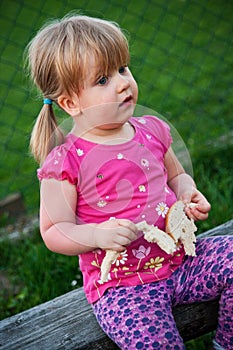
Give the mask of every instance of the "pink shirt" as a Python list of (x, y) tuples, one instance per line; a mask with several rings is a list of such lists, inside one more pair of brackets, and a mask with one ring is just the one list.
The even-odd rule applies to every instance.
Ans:
[[(129, 121), (136, 131), (132, 140), (117, 145), (97, 144), (77, 137), (72, 134), (68, 134), (65, 143), (53, 149), (38, 173), (39, 180), (51, 178), (59, 180), (67, 180), (76, 187), (78, 196), (76, 211), (77, 217), (77, 224), (90, 223), (100, 223), (113, 217), (129, 219), (136, 223), (146, 219), (148, 224), (153, 224), (164, 230), (166, 213), (171, 205), (176, 201), (176, 197), (167, 184), (167, 174), (164, 164), (164, 156), (172, 141), (169, 126), (163, 121), (150, 115), (138, 118), (131, 118)], [(168, 255), (154, 243), (147, 243), (142, 234), (124, 251), (112, 265), (108, 281), (103, 284), (100, 283), (100, 268), (105, 252), (100, 249), (79, 255), (79, 265), (83, 274), (84, 288), (88, 301), (92, 303), (102, 296), (106, 289), (111, 287), (143, 284), (167, 278), (180, 266), (184, 256), (183, 247), (172, 255)]]

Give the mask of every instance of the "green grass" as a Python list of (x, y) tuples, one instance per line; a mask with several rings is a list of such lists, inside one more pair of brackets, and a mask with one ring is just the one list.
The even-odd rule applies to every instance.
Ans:
[(233, 184), (232, 180), (233, 168), (232, 156), (233, 152), (233, 145), (229, 145), (228, 147), (223, 147), (213, 148), (194, 158), (194, 164), (196, 164), (194, 175), (196, 182), (199, 183), (199, 189), (206, 195), (212, 206), (208, 221), (198, 223), (199, 230), (203, 231), (216, 226), (233, 218), (233, 214), (231, 205), (233, 196)]
[(10, 241), (7, 239), (1, 242), (1, 254), (0, 283), (2, 278), (6, 279), (5, 285), (1, 285), (0, 291), (0, 319), (5, 318), (48, 300), (54, 298), (59, 294), (63, 294), (73, 289), (72, 282), (77, 281), (76, 287), (82, 285), (82, 280), (80, 272), (78, 268), (78, 257), (69, 257), (53, 253), (47, 249), (42, 241), (39, 231), (35, 229), (35, 232), (31, 232), (29, 237), (22, 236), (20, 239)]
[[(76, 9), (88, 15), (99, 16), (116, 21), (129, 32), (132, 59), (130, 67), (139, 85), (139, 105), (162, 114), (178, 132), (178, 138), (182, 137), (191, 155), (193, 174), (200, 190), (205, 193), (213, 208), (207, 221), (198, 223), (199, 233), (233, 218), (232, 209), (233, 186), (232, 181), (233, 166), (232, 162), (233, 146), (232, 141), (233, 119), (233, 71), (232, 24), (233, 3), (229, 1), (207, 0), (189, 0), (185, 1), (175, 0), (134, 1), (100, 0), (97, 5), (95, 0), (83, 1), (67, 0), (63, 1), (47, 0), (30, 1), (2, 0), (0, 24), (1, 31), (0, 44), (1, 93), (0, 116), (1, 137), (0, 142), (0, 154), (2, 167), (0, 169), (0, 199), (13, 192), (21, 191), (29, 214), (38, 212), (39, 194), (39, 186), (36, 176), (36, 164), (28, 153), (28, 146), (32, 125), (41, 107), (41, 99), (30, 85), (23, 71), (23, 53), (25, 46), (39, 28), (48, 18), (61, 17), (70, 11)], [(77, 265), (77, 258), (58, 255), (49, 252), (43, 243), (38, 232), (32, 232), (30, 236), (17, 241), (1, 241), (1, 262), (0, 273), (5, 279), (5, 288), (0, 289), (0, 315), (4, 318), (64, 293), (72, 289), (71, 282), (78, 277), (78, 286), (82, 281)], [(187, 350), (208, 349), (210, 342), (209, 334), (205, 339), (187, 343)], [(8, 220), (6, 216), (0, 219), (3, 227)], [(61, 119), (65, 117), (60, 110), (55, 110)]]

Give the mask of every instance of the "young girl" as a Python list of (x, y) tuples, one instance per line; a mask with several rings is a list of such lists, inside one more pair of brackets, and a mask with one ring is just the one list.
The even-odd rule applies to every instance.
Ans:
[[(128, 43), (123, 33), (115, 23), (79, 15), (66, 17), (42, 28), (28, 46), (28, 58), (33, 80), (44, 96), (44, 104), (33, 129), (31, 140), (31, 150), (41, 166), (38, 172), (41, 188), (40, 229), (45, 244), (52, 251), (68, 255), (79, 255), (79, 261), (83, 276), (85, 293), (101, 327), (121, 349), (184, 349), (184, 344), (177, 330), (172, 313), (172, 307), (180, 304), (220, 298), (219, 324), (215, 339), (215, 349), (233, 349), (232, 254), (232, 240), (229, 236), (198, 240), (196, 246), (196, 257), (186, 257), (182, 246), (173, 255), (168, 255), (154, 243), (148, 243), (134, 225), (143, 220), (163, 230), (167, 211), (172, 204), (179, 199), (188, 205), (191, 201), (197, 205), (191, 207), (186, 206), (186, 214), (197, 221), (207, 219), (210, 205), (204, 196), (198, 191), (192, 178), (186, 173), (173, 152), (169, 125), (154, 116), (132, 117), (138, 95), (137, 85), (128, 67), (129, 61)], [(54, 102), (73, 118), (73, 128), (65, 138), (58, 129), (53, 111)], [(111, 269), (106, 283), (100, 283), (100, 268), (106, 249), (117, 250), (119, 254)]]

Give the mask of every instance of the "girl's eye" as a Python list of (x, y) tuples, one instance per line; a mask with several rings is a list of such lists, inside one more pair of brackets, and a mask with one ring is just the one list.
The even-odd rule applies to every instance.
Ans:
[(98, 80), (98, 84), (101, 85), (105, 85), (107, 83), (108, 79), (108, 78), (104, 76)]
[(126, 70), (126, 67), (125, 66), (121, 66), (119, 69), (119, 73), (122, 74), (124, 74)]

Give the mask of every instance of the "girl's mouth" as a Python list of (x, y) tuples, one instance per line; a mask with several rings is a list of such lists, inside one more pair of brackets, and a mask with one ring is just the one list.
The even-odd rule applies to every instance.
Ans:
[(120, 103), (120, 107), (123, 106), (131, 105), (133, 101), (132, 95), (127, 96), (125, 99), (124, 99), (122, 103)]

